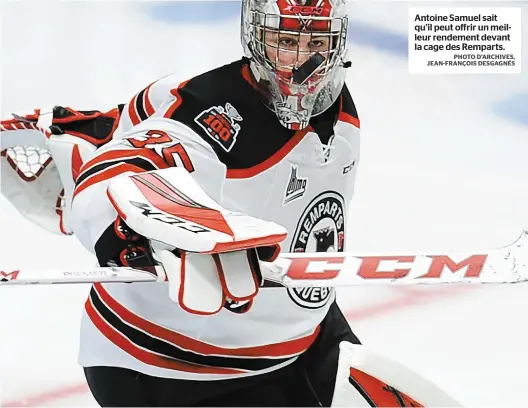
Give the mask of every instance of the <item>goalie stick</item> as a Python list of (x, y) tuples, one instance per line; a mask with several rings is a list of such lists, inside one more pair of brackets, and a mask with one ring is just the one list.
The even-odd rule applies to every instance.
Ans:
[[(525, 229), (515, 242), (502, 248), (486, 251), (469, 253), (459, 252), (448, 254), (401, 254), (393, 255), (338, 253), (283, 253), (272, 263), (263, 262), (262, 270), (264, 278), (281, 286), (292, 287), (332, 287), (378, 285), (400, 285), (466, 283), (515, 283), (528, 281), (528, 229)], [(52, 269), (46, 270), (31, 269), (7, 270), (0, 270), (0, 285), (93, 283), (100, 282), (157, 282), (166, 280), (166, 274), (161, 266), (141, 270), (123, 267), (99, 267), (71, 270)]]

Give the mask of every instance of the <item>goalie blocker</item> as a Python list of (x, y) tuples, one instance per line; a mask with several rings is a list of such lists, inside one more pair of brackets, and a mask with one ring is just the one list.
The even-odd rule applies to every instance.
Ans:
[[(274, 261), (280, 252), (280, 243), (286, 238), (287, 230), (280, 225), (224, 209), (207, 195), (184, 168), (173, 168), (117, 177), (110, 182), (107, 192), (110, 201), (119, 215), (114, 224), (106, 230), (95, 245), (100, 264), (115, 264), (134, 268), (161, 265), (168, 281), (170, 298), (188, 312), (203, 315), (219, 313), (226, 302), (244, 302), (249, 308), (263, 282), (260, 261)], [(111, 259), (108, 254), (119, 254)]]

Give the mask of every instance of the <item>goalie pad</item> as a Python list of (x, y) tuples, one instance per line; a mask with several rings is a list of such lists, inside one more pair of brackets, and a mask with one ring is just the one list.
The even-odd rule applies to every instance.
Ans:
[(251, 302), (258, 292), (262, 279), (260, 261), (270, 261), (276, 258), (280, 249), (279, 245), (288, 233), (282, 226), (242, 214), (232, 212), (222, 207), (208, 196), (185, 169), (173, 167), (172, 168), (116, 177), (110, 181), (107, 192), (109, 198), (119, 215), (132, 230), (152, 242), (153, 256), (164, 267), (169, 285), (169, 297), (188, 312), (198, 314), (217, 314), (227, 301)]
[(461, 404), (431, 382), (422, 377), (410, 369), (394, 361), (369, 351), (364, 346), (342, 341), (340, 345), (340, 351), (332, 407), (461, 407)]

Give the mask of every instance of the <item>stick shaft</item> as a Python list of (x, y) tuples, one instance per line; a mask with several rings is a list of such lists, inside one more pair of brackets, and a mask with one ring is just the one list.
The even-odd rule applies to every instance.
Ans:
[[(524, 231), (520, 238), (514, 243), (506, 247), (486, 252), (472, 253), (456, 253), (440, 255), (360, 255), (349, 253), (282, 253), (274, 263), (264, 262), (262, 269), (264, 278), (289, 287), (329, 287), (381, 285), (465, 283), (514, 283), (528, 281), (528, 231)], [(147, 270), (139, 270), (121, 267), (101, 267), (71, 270), (51, 269), (44, 270), (26, 269), (0, 271), (0, 284), (56, 284), (114, 282), (153, 282), (165, 280), (165, 274), (161, 265)]]

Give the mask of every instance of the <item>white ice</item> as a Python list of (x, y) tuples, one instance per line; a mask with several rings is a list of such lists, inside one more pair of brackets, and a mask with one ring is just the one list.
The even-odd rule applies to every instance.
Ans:
[[(357, 251), (432, 251), (488, 249), (510, 243), (528, 223), (528, 129), (495, 115), (489, 106), (517, 92), (528, 92), (528, 75), (408, 75), (406, 61), (391, 54), (352, 44), (352, 66), (348, 82), (362, 120), (362, 155), (348, 233), (349, 247)], [(2, 6), (2, 118), (13, 112), (23, 113), (60, 104), (80, 109), (108, 109), (125, 101), (154, 79), (176, 70), (186, 77), (240, 57), (238, 18), (212, 25), (153, 23), (143, 12), (147, 2), (9, 2)], [(528, 322), (523, 319), (528, 308), (527, 285), (504, 286), (423, 288), (359, 288), (340, 291), (339, 303), (351, 313), (351, 326), (366, 345), (407, 365), (438, 383), (466, 406), (527, 406), (525, 388), (528, 375)], [(79, 318), (88, 289), (84, 286), (1, 287), (0, 376), (4, 402), (35, 405), (94, 406), (94, 401), (82, 386), (83, 374), (76, 362)], [(76, 243), (74, 238), (51, 236), (23, 219), (4, 199), (0, 197), (0, 269), (28, 267), (67, 267), (93, 265), (95, 260)], [(407, 7), (416, 3), (390, 2), (352, 2), (353, 18), (405, 34)], [(528, 67), (526, 46), (522, 63)]]

